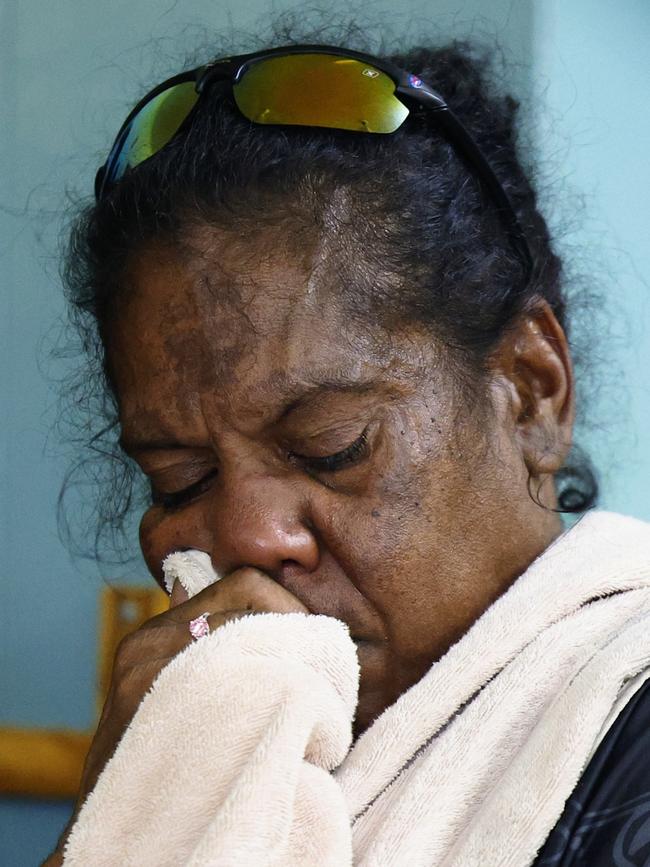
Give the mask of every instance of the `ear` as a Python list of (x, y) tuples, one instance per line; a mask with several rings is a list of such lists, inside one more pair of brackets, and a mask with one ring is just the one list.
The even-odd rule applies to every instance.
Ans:
[(555, 474), (562, 466), (570, 449), (575, 412), (575, 392), (572, 363), (566, 336), (546, 299), (539, 299), (507, 334), (491, 357), (490, 365), (494, 375), (494, 382), (506, 387), (509, 397), (506, 412), (510, 417), (504, 420), (513, 434), (530, 476), (535, 479), (546, 474)]

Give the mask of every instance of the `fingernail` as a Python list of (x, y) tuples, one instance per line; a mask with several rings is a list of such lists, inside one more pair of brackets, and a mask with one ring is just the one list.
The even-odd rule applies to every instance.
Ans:
[(180, 580), (176, 579), (174, 582), (170, 596), (170, 608), (174, 607), (183, 603), (189, 599), (189, 595), (186, 589), (181, 584)]

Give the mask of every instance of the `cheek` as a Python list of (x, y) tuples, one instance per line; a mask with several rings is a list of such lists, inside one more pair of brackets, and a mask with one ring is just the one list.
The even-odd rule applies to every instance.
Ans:
[(186, 509), (173, 513), (168, 513), (158, 506), (152, 506), (143, 515), (140, 522), (139, 533), (140, 545), (144, 559), (150, 572), (156, 581), (163, 587), (162, 561), (173, 551), (194, 548), (205, 550), (208, 543), (207, 533), (198, 513), (192, 509)]
[(162, 527), (158, 508), (152, 506), (142, 516), (139, 528), (139, 538), (141, 550), (145, 561), (150, 572), (157, 582), (163, 587), (161, 563), (164, 558), (167, 545), (166, 539), (167, 535)]
[[(475, 505), (480, 495), (476, 488), (477, 478), (480, 474), (470, 452), (458, 444), (456, 436), (440, 436), (439, 428), (419, 436), (405, 426), (398, 429), (398, 437), (377, 474), (371, 495), (364, 501), (363, 508), (348, 508), (339, 511), (335, 517), (338, 532), (346, 539), (354, 565), (348, 573), (362, 594), (390, 619), (396, 621), (406, 615), (415, 623), (419, 606), (430, 601), (433, 595), (441, 601), (454, 593), (454, 587), (458, 587), (458, 576), (466, 573), (471, 554), (470, 543)], [(401, 441), (401, 429), (407, 432)]]
[(388, 608), (410, 580), (405, 571), (416, 540), (426, 534), (427, 523), (424, 516), (423, 500), (426, 493), (423, 469), (403, 454), (399, 460), (384, 461), (362, 496), (336, 497), (326, 510), (318, 510), (314, 517), (320, 528), (323, 545), (337, 561), (345, 574), (363, 596), (383, 609)]

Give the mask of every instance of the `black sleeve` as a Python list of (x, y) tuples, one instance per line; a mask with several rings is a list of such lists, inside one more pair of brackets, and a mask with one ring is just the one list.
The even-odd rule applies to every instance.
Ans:
[(601, 743), (568, 801), (559, 822), (551, 832), (532, 867), (650, 867), (650, 680), (648, 680), (626, 705)]

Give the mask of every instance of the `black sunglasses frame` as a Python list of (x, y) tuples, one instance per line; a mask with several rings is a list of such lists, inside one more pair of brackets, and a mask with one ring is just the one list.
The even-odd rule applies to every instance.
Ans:
[[(395, 94), (408, 108), (411, 101), (428, 110), (435, 116), (436, 126), (483, 184), (497, 210), (514, 248), (526, 269), (526, 285), (533, 275), (534, 262), (527, 239), (509, 198), (488, 161), (466, 128), (449, 107), (442, 96), (431, 88), (417, 76), (387, 61), (367, 54), (328, 45), (291, 45), (216, 60), (208, 64), (176, 75), (166, 80), (147, 93), (134, 107), (120, 128), (106, 162), (97, 172), (95, 180), (95, 196), (99, 202), (113, 183), (109, 180), (112, 164), (119, 153), (132, 121), (145, 105), (161, 93), (177, 84), (194, 81), (196, 91), (199, 95), (216, 81), (228, 81), (234, 86), (254, 64), (274, 57), (302, 54), (324, 54), (362, 61), (388, 75), (396, 85)], [(191, 121), (194, 106), (173, 137), (179, 136)]]

